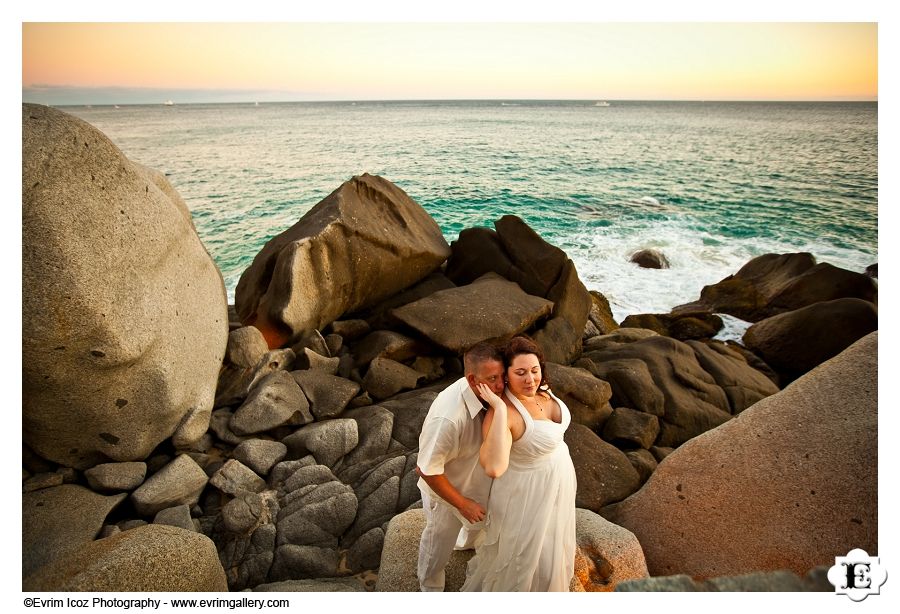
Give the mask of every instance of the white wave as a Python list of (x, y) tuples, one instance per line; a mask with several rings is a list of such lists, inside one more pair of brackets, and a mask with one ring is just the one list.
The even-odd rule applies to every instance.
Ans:
[[(871, 255), (855, 250), (837, 248), (832, 245), (813, 242), (803, 247), (773, 240), (755, 238), (745, 239), (718, 237), (670, 222), (662, 222), (637, 229), (602, 229), (589, 236), (572, 237), (571, 246), (559, 245), (572, 259), (582, 281), (588, 289), (601, 292), (609, 301), (615, 320), (620, 322), (629, 315), (644, 313), (669, 313), (673, 307), (697, 300), (704, 286), (716, 283), (735, 273), (752, 258), (767, 253), (811, 252), (820, 261), (860, 273), (875, 260)], [(633, 252), (646, 248), (658, 249), (670, 262), (670, 269), (643, 269), (629, 260)], [(738, 338), (746, 328), (739, 320), (726, 322), (726, 338)]]

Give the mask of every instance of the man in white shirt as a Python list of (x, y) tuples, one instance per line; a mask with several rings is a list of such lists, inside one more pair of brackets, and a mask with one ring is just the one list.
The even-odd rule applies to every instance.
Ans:
[(418, 564), (418, 577), (421, 591), (443, 591), (445, 582), (445, 568), (453, 549), (465, 521), (474, 524), (484, 520), (491, 481), (479, 463), (479, 453), (482, 442), (483, 403), (476, 389), (477, 384), (485, 383), (499, 396), (504, 390), (504, 367), (499, 348), (482, 341), (469, 349), (464, 356), (465, 376), (441, 392), (433, 402), (425, 419), (420, 436), (417, 469), (426, 521), (420, 544)]

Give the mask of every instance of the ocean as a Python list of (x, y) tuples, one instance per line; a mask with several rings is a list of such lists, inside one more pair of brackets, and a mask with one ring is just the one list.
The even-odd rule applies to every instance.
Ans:
[[(488, 226), (505, 214), (518, 215), (549, 242), (567, 251), (587, 289), (600, 291), (608, 298), (617, 321), (635, 313), (666, 313), (673, 307), (699, 298), (701, 288), (734, 273), (751, 258), (766, 253), (809, 251), (820, 261), (860, 272), (878, 260), (877, 103), (609, 101), (505, 101), (370, 102), (152, 105), (60, 107), (102, 130), (130, 159), (164, 172), (190, 208), (198, 233), (222, 273), (231, 303), (239, 277), (262, 247), (350, 177), (366, 172), (383, 176), (401, 187), (437, 221), (449, 243), (467, 227)], [(645, 247), (662, 250), (672, 267), (664, 270), (641, 269), (628, 261), (632, 253)], [(748, 324), (727, 316), (721, 339), (738, 339)]]

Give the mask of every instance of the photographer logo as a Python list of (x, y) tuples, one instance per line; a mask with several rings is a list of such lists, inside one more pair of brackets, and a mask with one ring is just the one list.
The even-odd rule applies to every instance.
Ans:
[(881, 566), (879, 557), (870, 557), (867, 552), (861, 549), (853, 549), (845, 557), (836, 557), (834, 566), (829, 569), (827, 576), (830, 583), (835, 586), (835, 594), (844, 594), (854, 601), (859, 602), (863, 600), (869, 595), (880, 593), (880, 588), (885, 582), (887, 578), (887, 571)]

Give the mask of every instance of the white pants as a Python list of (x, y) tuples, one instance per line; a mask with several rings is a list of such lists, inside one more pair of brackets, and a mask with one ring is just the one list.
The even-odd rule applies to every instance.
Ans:
[(417, 571), (421, 592), (443, 591), (445, 584), (445, 568), (454, 549), (468, 549), (474, 547), (482, 532), (480, 527), (471, 531), (464, 527), (457, 510), (437, 496), (423, 489), (422, 494), (423, 509), (425, 514), (426, 524), (421, 537)]

